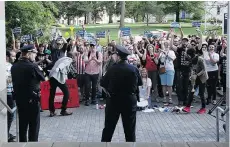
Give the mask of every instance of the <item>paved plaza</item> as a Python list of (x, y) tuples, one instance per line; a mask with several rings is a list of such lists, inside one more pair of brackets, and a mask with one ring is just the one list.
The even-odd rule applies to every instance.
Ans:
[[(178, 114), (170, 112), (160, 112), (157, 110), (154, 112), (150, 112), (148, 113), (139, 111), (137, 114), (137, 126), (136, 130), (137, 142), (162, 142), (171, 141), (178, 142), (201, 141), (216, 141), (216, 129), (215, 125), (216, 119), (208, 114), (200, 115), (196, 114), (196, 112), (200, 107), (200, 102), (194, 103), (191, 114)], [(104, 123), (104, 109), (95, 109), (95, 106), (91, 106), (87, 107), (82, 105), (78, 108), (69, 109), (74, 112), (72, 116), (56, 116), (52, 118), (48, 117), (49, 113), (48, 111), (41, 112), (41, 125), (39, 139), (40, 142), (57, 141), (66, 141), (89, 142), (100, 142), (103, 127)], [(121, 119), (120, 119), (116, 128), (112, 142), (125, 142), (125, 139)], [(223, 122), (220, 121), (220, 141), (224, 141), (225, 133), (222, 128)], [(11, 132), (14, 133), (15, 131), (15, 122), (13, 123)], [(209, 105), (208, 108), (209, 108), (214, 105)], [(61, 110), (57, 110), (58, 114)], [(176, 100), (176, 97), (172, 98)]]

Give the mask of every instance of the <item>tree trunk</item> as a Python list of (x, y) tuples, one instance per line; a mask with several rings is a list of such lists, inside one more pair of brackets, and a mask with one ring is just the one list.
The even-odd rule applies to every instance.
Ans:
[(147, 26), (149, 26), (149, 15), (147, 14), (146, 18), (147, 22)]
[(84, 19), (84, 24), (87, 24), (87, 14), (84, 14), (85, 20)]
[(176, 15), (176, 22), (180, 22), (180, 2), (177, 2)]
[(92, 12), (89, 12), (88, 15), (88, 19), (87, 19), (89, 24), (93, 23), (92, 22)]
[(125, 1), (122, 1), (121, 4), (121, 11), (120, 24), (120, 28), (124, 27), (124, 23), (125, 11)]
[(67, 24), (70, 25), (70, 17), (68, 15), (67, 20)]
[(109, 23), (113, 23), (112, 16), (114, 15), (111, 13), (109, 13)]

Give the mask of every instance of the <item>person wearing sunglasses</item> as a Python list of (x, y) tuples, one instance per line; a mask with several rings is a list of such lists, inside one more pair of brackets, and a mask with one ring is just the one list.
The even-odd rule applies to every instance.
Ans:
[(209, 44), (208, 57), (205, 58), (205, 61), (208, 74), (209, 79), (207, 81), (207, 89), (208, 93), (207, 104), (206, 102), (207, 106), (211, 101), (211, 97), (213, 101), (212, 102), (215, 106), (216, 102), (216, 87), (218, 79), (218, 67), (217, 63), (219, 62), (219, 54), (215, 53), (215, 47), (212, 43), (210, 46)]
[(57, 60), (65, 56), (67, 49), (68, 46), (67, 42), (65, 38), (61, 36), (62, 37), (57, 38), (57, 39), (52, 41), (51, 50), (52, 66), (54, 65)]

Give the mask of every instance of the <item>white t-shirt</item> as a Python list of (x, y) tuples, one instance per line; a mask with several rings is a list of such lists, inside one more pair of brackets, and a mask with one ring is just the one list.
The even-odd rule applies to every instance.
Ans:
[(148, 89), (146, 88), (150, 87), (151, 89), (152, 83), (150, 78), (145, 79), (147, 78), (142, 78), (143, 84), (143, 86), (139, 86), (139, 94), (140, 98), (144, 98), (147, 99), (148, 97)]
[[(208, 58), (206, 55), (205, 60), (206, 68), (207, 72), (214, 71), (218, 70), (218, 66), (217, 63), (213, 64), (210, 60), (210, 59), (209, 55)], [(215, 53), (213, 53), (211, 54), (212, 58), (216, 61), (219, 61), (219, 54)]]
[(176, 56), (174, 52), (175, 51), (169, 50), (169, 51), (165, 53), (167, 54), (165, 54), (161, 52), (159, 57), (162, 63), (163, 62), (166, 64), (164, 65), (160, 65), (160, 67), (165, 66), (165, 69), (168, 70), (173, 70), (174, 72), (174, 66), (173, 62), (176, 58)]

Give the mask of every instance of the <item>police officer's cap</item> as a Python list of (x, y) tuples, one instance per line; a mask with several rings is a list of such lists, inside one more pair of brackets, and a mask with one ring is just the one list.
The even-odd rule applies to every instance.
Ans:
[(120, 45), (116, 45), (115, 48), (116, 46), (117, 54), (120, 56), (125, 56), (125, 57), (129, 55), (130, 55), (132, 54), (128, 51), (129, 50), (124, 47)]
[(28, 45), (27, 45), (23, 47), (20, 49), (22, 53), (23, 52), (32, 52), (37, 53), (37, 51), (34, 45), (32, 44)]

